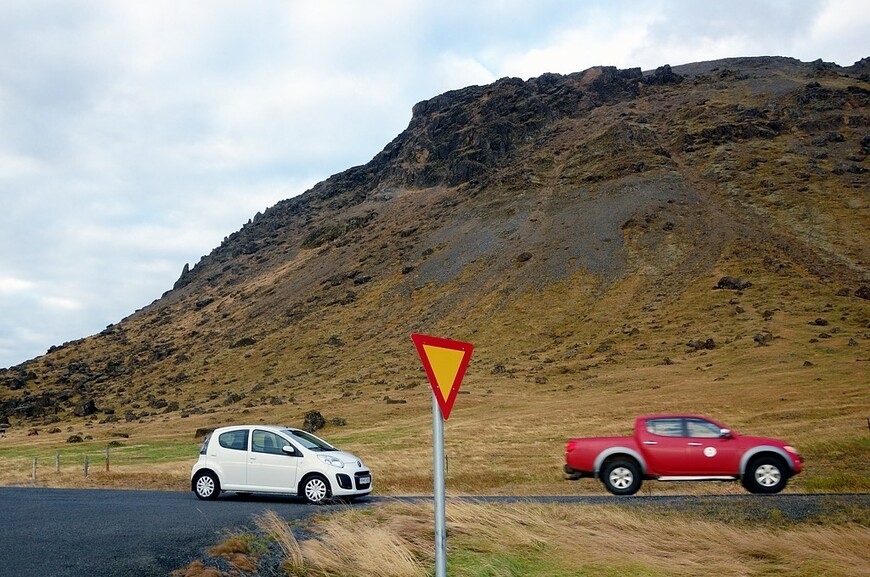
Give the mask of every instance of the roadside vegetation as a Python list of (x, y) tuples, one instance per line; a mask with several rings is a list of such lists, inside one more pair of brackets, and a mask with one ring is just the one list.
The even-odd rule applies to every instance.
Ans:
[[(449, 502), (447, 508), (448, 546), (448, 572), (451, 576), (646, 577), (692, 577), (703, 574), (731, 577), (778, 575), (793, 576), (858, 577), (870, 575), (865, 556), (870, 544), (870, 511), (842, 509), (793, 522), (778, 509), (734, 510), (714, 504), (678, 512), (646, 507), (600, 506), (562, 504)], [(424, 577), (434, 572), (431, 504), (395, 503), (373, 508), (353, 508), (317, 517), (303, 527), (291, 527), (271, 511), (258, 519), (258, 532), (233, 535), (210, 551), (210, 557), (176, 571), (178, 577), (224, 576), (238, 570), (257, 572), (265, 566), (289, 576), (326, 577), (369, 575), (376, 577)]]

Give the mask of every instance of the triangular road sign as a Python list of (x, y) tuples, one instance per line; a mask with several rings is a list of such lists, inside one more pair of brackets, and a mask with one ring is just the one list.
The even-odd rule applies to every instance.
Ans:
[(473, 347), (471, 343), (457, 341), (436, 337), (412, 333), (411, 337), (420, 357), (438, 403), (444, 420), (448, 419), (473, 351)]

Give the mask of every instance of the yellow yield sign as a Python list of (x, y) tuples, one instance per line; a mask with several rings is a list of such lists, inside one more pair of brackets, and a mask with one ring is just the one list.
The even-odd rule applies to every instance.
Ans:
[(444, 420), (448, 419), (473, 351), (473, 345), (469, 343), (413, 333), (411, 336), (420, 357), (436, 398)]
[(473, 351), (473, 344), (419, 334), (411, 335), (433, 390), (432, 410), (433, 420), (433, 483), (435, 523), (435, 577), (446, 577), (446, 551), (446, 497), (445, 484), (444, 423), (448, 418)]

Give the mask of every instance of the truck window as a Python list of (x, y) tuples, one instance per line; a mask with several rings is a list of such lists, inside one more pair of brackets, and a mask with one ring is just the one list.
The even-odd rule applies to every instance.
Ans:
[(704, 438), (718, 438), (720, 435), (720, 427), (717, 425), (708, 421), (697, 419), (687, 419), (686, 423), (689, 437)]
[(685, 436), (683, 430), (683, 419), (679, 418), (664, 418), (660, 419), (651, 419), (646, 422), (646, 430), (650, 433), (656, 435), (670, 437), (680, 437)]

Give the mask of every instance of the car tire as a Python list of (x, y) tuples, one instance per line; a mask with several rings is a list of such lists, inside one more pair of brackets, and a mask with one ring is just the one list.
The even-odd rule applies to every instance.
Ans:
[(601, 479), (607, 490), (612, 494), (622, 496), (635, 494), (640, 488), (642, 481), (639, 468), (636, 462), (625, 459), (620, 459), (612, 462), (606, 465), (601, 475)]
[(318, 475), (313, 475), (304, 481), (301, 492), (305, 499), (308, 503), (318, 505), (323, 504), (328, 501), (331, 496), (330, 485), (325, 477)]
[(781, 459), (774, 457), (761, 457), (751, 461), (744, 474), (742, 480), (742, 484), (750, 493), (761, 494), (773, 494), (778, 493), (786, 486), (788, 479), (788, 473), (785, 465)]
[(209, 472), (199, 473), (194, 482), (194, 491), (197, 497), (202, 500), (213, 500), (217, 498), (221, 491), (219, 481), (213, 473)]

